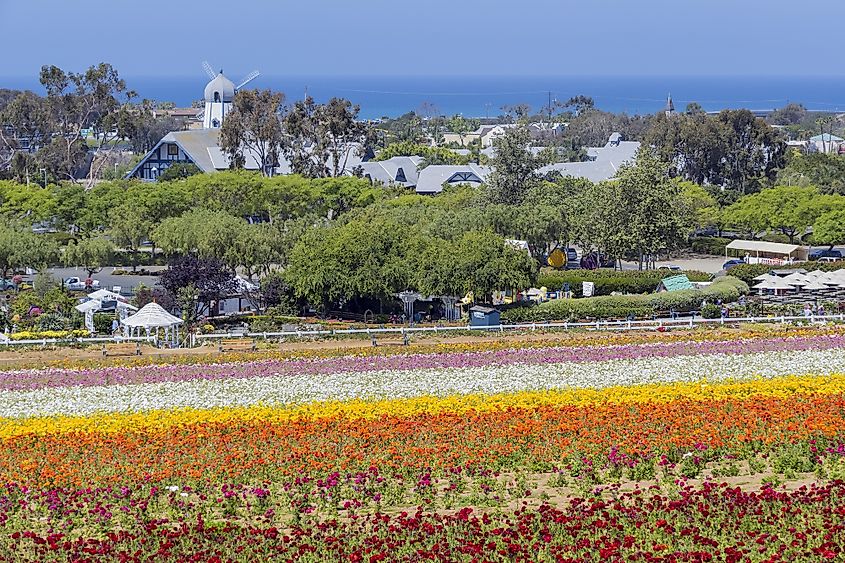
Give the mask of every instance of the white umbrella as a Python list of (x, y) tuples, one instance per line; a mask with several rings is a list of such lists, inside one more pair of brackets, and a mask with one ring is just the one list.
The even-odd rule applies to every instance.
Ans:
[(811, 280), (805, 285), (801, 289), (805, 291), (817, 291), (830, 289), (830, 287), (819, 281), (815, 280)]
[(765, 281), (775, 277), (769, 273), (764, 273), (753, 278), (753, 280), (758, 281)]
[(773, 278), (763, 281), (752, 287), (755, 289), (786, 290), (790, 290), (794, 287), (779, 277), (773, 277)]
[(814, 279), (819, 277), (820, 276), (824, 275), (825, 272), (823, 272), (819, 270), (814, 270), (805, 274), (805, 277), (809, 279)]
[(793, 286), (800, 286), (806, 284), (808, 281), (806, 277), (802, 274), (797, 272), (795, 272), (784, 277), (783, 280)]

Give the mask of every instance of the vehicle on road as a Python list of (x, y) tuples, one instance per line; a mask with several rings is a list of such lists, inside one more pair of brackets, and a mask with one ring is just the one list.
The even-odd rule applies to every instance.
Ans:
[(833, 259), (825, 261), (832, 261), (841, 260), (843, 256), (841, 251), (836, 249), (821, 249), (812, 251), (809, 255), (809, 260), (814, 261), (825, 259)]
[(722, 270), (727, 270), (732, 267), (740, 265), (745, 264), (745, 261), (742, 259), (730, 259), (732, 260), (727, 260), (722, 266)]
[(99, 288), (100, 284), (99, 280), (91, 279), (89, 284), (89, 280), (82, 279), (78, 277), (70, 277), (65, 279), (63, 283), (65, 288), (70, 291), (84, 291), (89, 288), (94, 289)]

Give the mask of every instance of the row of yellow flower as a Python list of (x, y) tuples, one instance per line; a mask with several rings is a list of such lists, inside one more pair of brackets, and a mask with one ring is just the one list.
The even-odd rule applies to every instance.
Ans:
[(408, 417), (425, 414), (505, 411), (511, 409), (528, 409), (632, 403), (666, 403), (679, 400), (695, 401), (741, 399), (753, 396), (786, 397), (794, 395), (845, 394), (845, 374), (821, 376), (793, 376), (747, 381), (703, 382), (610, 387), (605, 389), (581, 389), (537, 391), (489, 395), (478, 394), (443, 397), (429, 396), (405, 399), (333, 401), (296, 405), (274, 406), (260, 405), (245, 407), (159, 410), (140, 413), (105, 413), (88, 416), (63, 416), (23, 419), (0, 419), (0, 439), (32, 434), (83, 433), (93, 432), (118, 433), (139, 431), (144, 432), (165, 432), (174, 427), (199, 424), (232, 424), (248, 421), (264, 421), (271, 424), (285, 423), (292, 420), (343, 417), (350, 419), (371, 419), (385, 416)]

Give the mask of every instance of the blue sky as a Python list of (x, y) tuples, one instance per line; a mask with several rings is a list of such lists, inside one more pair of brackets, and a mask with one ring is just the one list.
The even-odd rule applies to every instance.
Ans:
[(35, 76), (42, 64), (52, 63), (69, 70), (80, 70), (101, 60), (113, 63), (123, 76), (196, 75), (203, 59), (239, 75), (257, 67), (266, 75), (633, 75), (845, 75), (845, 54), (840, 44), (845, 16), (845, 0), (813, 0), (802, 2), (779, 0), (499, 0), (259, 0), (172, 0), (161, 2), (118, 0), (0, 0), (0, 35), (13, 49), (4, 53), (0, 71), (1, 76)]

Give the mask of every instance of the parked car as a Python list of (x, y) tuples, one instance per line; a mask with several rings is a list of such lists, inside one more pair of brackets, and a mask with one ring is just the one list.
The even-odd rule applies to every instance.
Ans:
[(85, 279), (81, 279), (78, 277), (71, 277), (64, 280), (64, 286), (67, 290), (72, 291), (84, 291), (88, 288), (98, 289), (100, 285), (99, 280), (91, 280), (91, 284), (87, 284)]
[(572, 248), (566, 248), (565, 252), (567, 260), (565, 268), (568, 269), (578, 269), (581, 267), (578, 259), (578, 255), (576, 250)]
[(740, 265), (745, 264), (745, 261), (742, 259), (730, 259), (725, 262), (722, 267), (723, 270), (727, 270), (732, 267)]
[(664, 265), (659, 268), (660, 269), (667, 269), (671, 271), (677, 272), (682, 271), (682, 268), (676, 265), (672, 264), (667, 264), (669, 265)]
[(843, 256), (841, 250), (831, 249), (821, 249), (812, 251), (809, 255), (809, 260), (814, 261), (819, 260), (823, 258), (827, 259), (829, 258), (835, 260), (826, 260), (829, 261), (841, 260)]

